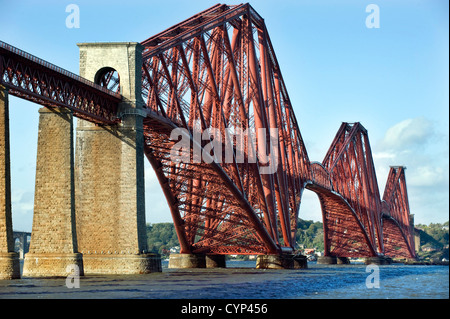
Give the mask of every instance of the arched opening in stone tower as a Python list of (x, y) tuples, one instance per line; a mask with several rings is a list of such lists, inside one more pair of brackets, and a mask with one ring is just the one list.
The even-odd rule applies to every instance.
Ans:
[(113, 68), (109, 67), (105, 67), (103, 68), (102, 68), (96, 73), (94, 81), (95, 83), (100, 85), (114, 92), (119, 93), (120, 93), (120, 78), (118, 72)]

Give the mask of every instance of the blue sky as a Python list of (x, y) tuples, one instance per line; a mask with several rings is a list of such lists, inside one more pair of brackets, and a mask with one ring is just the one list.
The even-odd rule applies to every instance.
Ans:
[[(405, 165), (411, 211), (415, 216), (416, 223), (443, 222), (449, 220), (449, 84), (448, 1), (428, 0), (391, 1), (371, 0), (338, 1), (257, 0), (249, 2), (265, 20), (310, 158), (315, 161), (321, 161), (342, 122), (361, 122), (368, 131), (376, 168), (379, 187), (382, 195), (390, 165)], [(2, 10), (0, 22), (0, 40), (8, 43), (77, 74), (79, 66), (79, 53), (76, 42), (141, 41), (217, 3), (217, 0), (115, 1), (92, 1), (78, 0), (62, 1), (0, 0)], [(11, 96), (10, 100), (13, 224), (16, 230), (31, 230), (33, 204), (38, 117), (38, 106)], [(149, 165), (146, 165), (146, 219), (151, 223), (171, 221), (169, 210)], [(317, 196), (313, 193), (305, 190), (299, 217), (306, 219), (321, 220), (321, 214)], [(380, 28), (366, 28), (366, 6), (372, 3), (378, 5), (380, 12)], [(80, 7), (80, 28), (67, 28), (65, 22), (68, 15), (65, 11), (67, 5), (74, 3)], [(232, 1), (226, 4), (240, 4)]]

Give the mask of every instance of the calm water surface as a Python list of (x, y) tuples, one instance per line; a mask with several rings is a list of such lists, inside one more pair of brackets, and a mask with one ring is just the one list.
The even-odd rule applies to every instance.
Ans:
[(167, 262), (163, 262), (163, 272), (144, 275), (118, 275), (112, 276), (100, 275), (96, 276), (92, 275), (81, 277), (80, 288), (67, 289), (65, 278), (45, 279), (37, 279), (27, 278), (15, 280), (0, 280), (0, 298), (54, 298), (63, 299), (124, 298), (131, 299), (138, 298), (167, 299), (318, 299), (401, 299), (405, 298), (426, 299), (449, 299), (449, 266), (407, 266), (399, 264), (379, 266), (379, 288), (367, 288), (366, 283), (368, 276), (375, 276), (374, 272), (366, 272), (366, 265), (319, 265), (309, 262), (308, 269), (294, 270), (264, 270), (254, 269), (256, 262), (228, 261), (226, 269), (167, 269)]

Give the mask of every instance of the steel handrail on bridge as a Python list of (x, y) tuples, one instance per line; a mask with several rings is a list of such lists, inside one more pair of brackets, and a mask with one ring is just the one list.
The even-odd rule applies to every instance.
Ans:
[(73, 111), (74, 116), (101, 125), (113, 125), (121, 121), (117, 116), (118, 104), (123, 99), (121, 95), (71, 72), (66, 70), (0, 40), (0, 84), (6, 86), (10, 94), (29, 100), (47, 107), (67, 107)]
[(322, 187), (332, 190), (332, 184), (329, 172), (326, 169), (320, 162), (311, 162), (310, 165), (310, 173), (311, 181), (316, 184)]
[(0, 40), (0, 48), (4, 49), (19, 55), (27, 59), (37, 63), (43, 66), (53, 70), (61, 74), (65, 75), (83, 83), (94, 87), (108, 94), (116, 97), (120, 99), (121, 95), (106, 88), (69, 71), (55, 65), (49, 62), (35, 56), (27, 52), (20, 49)]

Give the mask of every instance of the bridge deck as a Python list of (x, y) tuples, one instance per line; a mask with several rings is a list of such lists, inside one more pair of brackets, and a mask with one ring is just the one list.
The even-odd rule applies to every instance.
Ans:
[(118, 122), (116, 116), (118, 104), (121, 100), (121, 95), (105, 88), (64, 69), (28, 53), (4, 42), (0, 41), (0, 84), (9, 88), (9, 93), (24, 99), (49, 107), (66, 107), (72, 110), (77, 117), (99, 124), (114, 124)]

